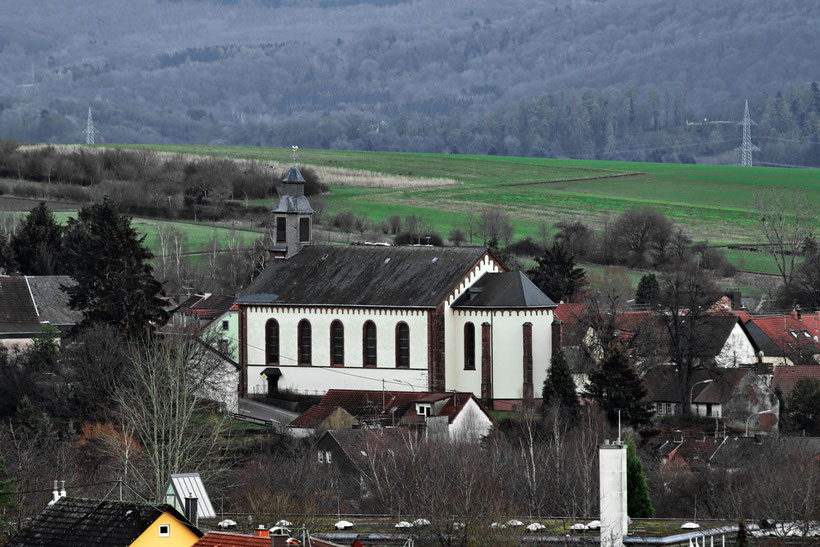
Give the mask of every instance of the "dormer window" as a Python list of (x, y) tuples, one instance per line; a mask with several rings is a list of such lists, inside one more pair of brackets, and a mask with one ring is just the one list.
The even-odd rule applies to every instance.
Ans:
[(159, 525), (159, 537), (170, 537), (170, 525), (166, 524), (161, 524), (163, 525)]
[(416, 411), (417, 415), (427, 417), (431, 417), (432, 413), (431, 403), (416, 403)]
[(798, 338), (798, 333), (796, 331), (792, 330), (789, 330), (790, 333), (795, 339)]

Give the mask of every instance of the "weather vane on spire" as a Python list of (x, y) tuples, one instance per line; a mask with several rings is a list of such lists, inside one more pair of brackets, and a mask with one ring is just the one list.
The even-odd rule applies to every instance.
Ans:
[(297, 158), (297, 153), (299, 148), (297, 145), (293, 145), (292, 148), (292, 161), (295, 165)]

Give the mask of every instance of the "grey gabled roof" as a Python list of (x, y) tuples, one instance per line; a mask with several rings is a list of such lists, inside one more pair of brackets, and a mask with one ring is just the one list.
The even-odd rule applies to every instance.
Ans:
[(556, 304), (536, 286), (521, 272), (504, 272), (500, 273), (486, 273), (453, 303), (453, 308), (555, 308)]
[(488, 251), (484, 248), (472, 247), (312, 246), (303, 249), (292, 258), (274, 260), (237, 300), (238, 304), (268, 304), (322, 306), (436, 307), (470, 271)]
[(281, 195), (276, 208), (272, 211), (275, 213), (298, 213), (311, 214), (314, 212), (307, 197), (302, 196)]
[(82, 321), (82, 313), (69, 307), (69, 297), (62, 288), (63, 286), (70, 287), (76, 283), (70, 276), (28, 276), (27, 279), (41, 322), (48, 322), (53, 325), (73, 325)]
[(199, 473), (181, 473), (179, 474), (171, 474), (169, 483), (166, 487), (166, 496), (164, 501), (170, 505), (174, 506), (178, 511), (183, 512), (185, 505), (185, 498), (190, 497), (197, 498), (197, 512), (200, 518), (215, 518), (216, 514)]
[(776, 344), (770, 338), (754, 321), (749, 321), (744, 326), (758, 350), (763, 351), (765, 356), (783, 356), (784, 354), (783, 350)]
[(36, 546), (63, 547), (87, 546), (126, 547), (132, 544), (163, 512), (169, 511), (200, 538), (203, 534), (185, 519), (175, 508), (164, 504), (154, 505), (140, 502), (96, 500), (76, 498), (62, 498), (54, 504), (48, 506), (14, 537), (10, 540), (9, 547)]

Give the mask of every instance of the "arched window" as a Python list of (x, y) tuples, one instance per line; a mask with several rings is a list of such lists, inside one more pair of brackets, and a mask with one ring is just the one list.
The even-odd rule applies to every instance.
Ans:
[(407, 324), (403, 322), (397, 323), (396, 332), (396, 367), (401, 368), (408, 368), (410, 363), (409, 356), (409, 328)]
[(270, 319), (266, 322), (265, 333), (265, 340), (266, 364), (279, 363), (279, 327), (278, 322), (274, 319)]
[(304, 319), (298, 324), (298, 349), (299, 365), (311, 365), (312, 348), (311, 325), (308, 320)]
[(364, 367), (377, 367), (377, 361), (376, 327), (374, 321), (368, 321), (364, 324), (363, 331), (363, 345)]
[(341, 321), (336, 320), (331, 323), (330, 343), (331, 366), (344, 366), (344, 327)]
[(475, 370), (475, 328), (473, 322), (467, 322), (464, 327), (464, 370)]

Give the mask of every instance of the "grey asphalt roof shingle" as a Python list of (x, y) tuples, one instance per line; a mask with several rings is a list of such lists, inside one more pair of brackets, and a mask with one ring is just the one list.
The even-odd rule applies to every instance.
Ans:
[(62, 286), (71, 286), (76, 283), (70, 276), (28, 276), (28, 281), (41, 321), (46, 321), (53, 325), (74, 325), (82, 320), (82, 313), (69, 307), (69, 296), (63, 291)]
[(396, 247), (366, 246), (311, 246), (303, 249), (290, 259), (274, 260), (237, 300), (237, 304), (258, 304), (342, 306), (436, 307), (482, 257), (488, 250), (477, 247)]
[(30, 323), (39, 324), (39, 318), (30, 294), (25, 276), (0, 276), (0, 323)]
[(134, 542), (166, 509), (192, 530), (200, 538), (202, 533), (185, 520), (180, 513), (168, 505), (153, 505), (146, 503), (126, 501), (108, 501), (74, 498), (63, 498), (48, 506), (38, 515), (9, 542), (8, 547), (37, 546), (64, 547), (89, 546), (110, 547), (127, 546)]
[(503, 272), (501, 273), (486, 273), (453, 303), (453, 307), (470, 308), (554, 308), (558, 306), (521, 272)]

